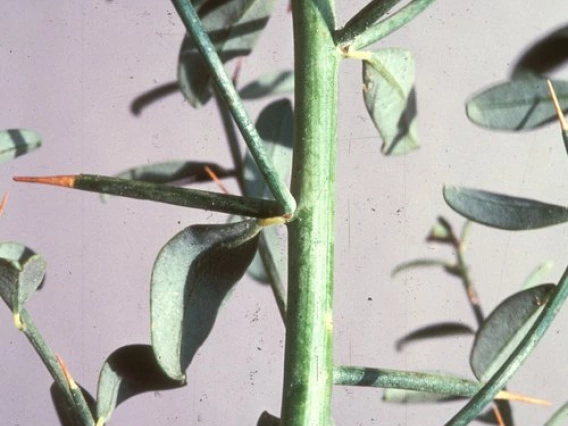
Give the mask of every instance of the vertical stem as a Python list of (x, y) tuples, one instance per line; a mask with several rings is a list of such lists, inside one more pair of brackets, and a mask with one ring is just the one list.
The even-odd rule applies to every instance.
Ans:
[(293, 13), (295, 56), (295, 134), (292, 182), (292, 192), (299, 205), (289, 226), (289, 275), (283, 400), (281, 419), (281, 426), (327, 426), (331, 424), (330, 406), (333, 375), (333, 338), (332, 321), (335, 191), (337, 96), (337, 72), (340, 55), (332, 39), (334, 21), (332, 0), (293, 0)]

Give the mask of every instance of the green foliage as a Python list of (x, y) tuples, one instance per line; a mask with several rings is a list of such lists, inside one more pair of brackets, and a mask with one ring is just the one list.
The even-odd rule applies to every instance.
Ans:
[[(551, 122), (557, 117), (550, 97), (545, 79), (539, 78), (527, 78), (498, 84), (477, 95), (467, 102), (466, 107), (467, 116), (474, 123), (487, 128), (499, 130), (517, 131), (533, 129)], [(562, 81), (552, 81), (561, 103), (568, 104), (568, 82)]]
[(151, 288), (151, 329), (152, 345), (158, 363), (168, 377), (180, 381), (185, 381), (185, 371), (190, 364), (197, 350), (203, 343), (212, 329), (217, 313), (233, 286), (242, 276), (250, 264), (257, 248), (259, 227), (255, 219), (224, 225), (196, 225), (188, 227), (176, 235), (162, 248), (155, 261), (152, 273)]
[(382, 152), (386, 154), (404, 154), (418, 148), (416, 125), (416, 102), (413, 89), (415, 70), (415, 62), (411, 53), (402, 49), (389, 48), (372, 52), (363, 62), (363, 95), (367, 109), (383, 140)]
[(278, 71), (280, 72), (271, 73), (260, 77), (256, 80), (249, 83), (240, 89), (239, 94), (242, 99), (256, 99), (271, 95), (284, 95), (293, 93), (294, 87), (294, 75), (292, 71)]
[(481, 382), (487, 382), (504, 363), (525, 336), (542, 310), (555, 286), (551, 284), (544, 284), (517, 293), (504, 300), (489, 316), (477, 333), (470, 357), (470, 364), (473, 372)]
[(444, 190), (444, 197), (449, 206), (467, 218), (482, 224), (505, 230), (531, 230), (560, 224), (568, 221), (568, 209), (564, 207), (524, 198), (514, 197), (479, 190), (446, 186)]

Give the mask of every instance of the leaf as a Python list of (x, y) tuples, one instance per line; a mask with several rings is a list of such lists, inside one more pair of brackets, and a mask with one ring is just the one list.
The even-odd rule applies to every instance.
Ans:
[(476, 333), (468, 326), (460, 323), (452, 322), (444, 322), (442, 323), (434, 324), (422, 327), (412, 332), (397, 340), (396, 345), (396, 350), (400, 351), (408, 344), (414, 341), (434, 338), (452, 336), (466, 335)]
[(439, 216), (435, 225), (431, 229), (426, 239), (427, 242), (435, 242), (453, 245), (455, 244), (456, 238), (451, 225), (443, 216)]
[[(83, 426), (82, 422), (75, 417), (74, 411), (70, 408), (58, 385), (54, 382), (50, 387), (50, 394), (61, 426)], [(81, 386), (79, 386), (92, 414), (95, 418), (96, 406), (96, 402), (89, 392)]]
[(427, 258), (423, 259), (418, 259), (406, 262), (401, 263), (394, 268), (391, 274), (392, 278), (401, 272), (416, 268), (425, 267), (437, 267), (446, 268), (450, 266), (446, 260), (442, 259), (434, 259)]
[[(532, 129), (556, 120), (556, 113), (548, 91), (546, 80), (538, 78), (516, 80), (498, 84), (475, 96), (466, 103), (466, 112), (469, 119), (476, 124), (487, 128), (500, 130), (517, 131)], [(568, 105), (568, 81), (554, 80), (553, 84), (559, 100), (561, 104)]]
[[(44, 277), (46, 268), (46, 264), (45, 260), (42, 256), (35, 254), (28, 257), (24, 257), (25, 251), (20, 254), (19, 260), (7, 258), (0, 258), (0, 295), (4, 301), (14, 313), (19, 313), (21, 309), (33, 293), (40, 285)], [(16, 252), (7, 253), (6, 243), (2, 244), (5, 254), (15, 255)], [(11, 249), (17, 248), (17, 243), (12, 243)]]
[[(273, 163), (276, 170), (283, 179), (287, 180), (291, 172), (294, 127), (293, 122), (293, 111), (291, 103), (288, 99), (281, 99), (270, 104), (261, 111), (255, 125), (260, 136), (263, 140), (266, 151)], [(263, 177), (260, 172), (251, 154), (248, 150), (243, 162), (245, 190), (245, 194), (250, 197), (267, 198), (272, 198)]]
[(182, 386), (179, 381), (175, 381), (165, 375), (156, 361), (151, 346), (139, 344), (124, 346), (114, 351), (107, 359), (103, 365), (99, 377), (97, 395), (97, 419), (100, 424), (107, 421), (116, 407), (128, 398), (144, 392), (173, 389)]
[(550, 273), (554, 265), (554, 261), (548, 261), (541, 264), (537, 267), (529, 274), (523, 283), (521, 287), (522, 290), (530, 288), (535, 286), (541, 283), (543, 279), (543, 277)]
[[(236, 57), (248, 55), (252, 50), (268, 20), (275, 4), (275, 0), (213, 0), (205, 3), (198, 12), (204, 28), (210, 37), (221, 60), (224, 63)], [(178, 79), (181, 91), (192, 106), (199, 107), (207, 102), (211, 96), (209, 70), (189, 35), (186, 35), (180, 50), (178, 68)]]
[(458, 213), (471, 220), (492, 227), (508, 230), (531, 230), (555, 225), (568, 221), (568, 210), (564, 207), (545, 203), (538, 201), (479, 190), (449, 186), (445, 186), (443, 191), (444, 199), (449, 206)]
[(413, 56), (408, 50), (394, 48), (388, 48), (372, 52), (370, 57), (363, 61), (363, 95), (367, 109), (373, 121), (383, 140), (382, 152), (387, 155), (395, 154), (403, 154), (418, 148), (416, 125), (416, 105), (414, 89), (415, 63)]
[(17, 263), (21, 264), (26, 262), (29, 258), (36, 253), (31, 249), (18, 242), (2, 242), (0, 245), (0, 258), (10, 260)]
[[(283, 280), (286, 275), (287, 267), (287, 262), (285, 246), (287, 241), (280, 235), (278, 226), (268, 226), (263, 229), (261, 238), (262, 237), (267, 251), (268, 249), (274, 261), (279, 277)], [(256, 254), (247, 271), (254, 279), (262, 283), (268, 284), (272, 281), (264, 266), (259, 250)]]
[(264, 411), (260, 416), (257, 423), (257, 426), (279, 426), (280, 424), (280, 420), (278, 417), (271, 415), (268, 411)]
[(530, 46), (517, 61), (512, 72), (512, 79), (524, 78), (528, 75), (540, 75), (554, 71), (557, 68), (568, 59), (567, 53), (568, 51), (568, 26), (564, 26), (547, 35)]
[(565, 426), (568, 422), (568, 402), (567, 402), (561, 407), (560, 407), (546, 423), (544, 426)]
[(544, 284), (514, 294), (503, 301), (486, 319), (478, 331), (474, 342), (470, 357), (470, 365), (475, 376), (482, 382), (487, 382), (496, 371), (500, 368), (529, 330), (556, 286), (552, 284)]
[[(230, 175), (230, 172), (215, 163), (203, 162), (181, 161), (169, 161), (171, 162), (156, 163), (139, 166), (128, 169), (118, 173), (115, 177), (124, 179), (161, 184), (170, 184), (179, 185), (207, 181), (212, 180), (206, 171), (206, 167), (209, 167), (217, 177), (222, 178)], [(103, 200), (107, 199), (109, 195), (101, 194)]]
[(293, 71), (287, 70), (285, 71), (280, 71), (264, 75), (240, 89), (239, 94), (242, 99), (257, 99), (265, 96), (286, 94), (293, 93), (294, 89), (294, 76)]
[(188, 227), (176, 235), (160, 250), (153, 267), (151, 282), (151, 329), (152, 345), (159, 365), (170, 378), (177, 380), (185, 380), (185, 371), (190, 364), (196, 352), (210, 333), (219, 309), (232, 287), (242, 276), (248, 267), (257, 249), (259, 227), (254, 219), (230, 224), (216, 225), (196, 225)]
[(30, 130), (20, 129), (10, 129), (8, 130), (0, 131), (0, 163), (4, 163), (38, 148), (41, 146), (41, 137), (36, 133)]

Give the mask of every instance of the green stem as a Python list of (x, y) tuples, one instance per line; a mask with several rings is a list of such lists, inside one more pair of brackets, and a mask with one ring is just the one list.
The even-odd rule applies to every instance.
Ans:
[(13, 178), (18, 181), (49, 184), (105, 194), (152, 201), (185, 207), (189, 207), (251, 217), (267, 218), (283, 215), (280, 207), (275, 201), (257, 198), (239, 196), (193, 189), (175, 187), (167, 185), (97, 175), (81, 174), (79, 175), (43, 177), (19, 177)]
[(344, 44), (365, 31), (373, 24), (384, 15), (401, 0), (371, 0), (368, 4), (349, 20), (341, 29), (336, 32), (335, 38), (337, 44)]
[(21, 330), (30, 342), (46, 367), (67, 402), (68, 406), (71, 407), (74, 413), (80, 420), (83, 426), (94, 426), (95, 422), (80, 389), (78, 394), (70, 389), (64, 373), (59, 363), (33, 322), (31, 317), (27, 311), (22, 308), (20, 312)]
[(343, 45), (349, 45), (349, 50), (354, 51), (362, 49), (384, 38), (402, 27), (412, 20), (430, 5), (435, 0), (414, 0), (391, 16), (367, 28), (363, 31), (350, 39), (344, 36), (340, 42)]
[(442, 375), (424, 373), (362, 367), (352, 366), (336, 366), (334, 369), (334, 384), (344, 386), (353, 386), (370, 387), (403, 389), (419, 391), (451, 396), (470, 397), (474, 395), (483, 386), (479, 382)]
[(292, 0), (296, 72), (295, 70), (295, 131), (292, 182), (292, 192), (298, 201), (298, 207), (289, 228), (289, 269), (284, 380), (281, 421), (281, 426), (326, 426), (331, 424), (330, 404), (333, 375), (333, 341), (332, 318), (334, 239), (335, 223), (335, 190), (336, 134), (339, 50), (335, 47), (332, 35), (334, 20), (333, 14), (334, 0)]
[(276, 171), (269, 156), (266, 152), (264, 145), (233, 84), (226, 72), (214, 46), (207, 35), (195, 10), (190, 1), (186, 0), (172, 0), (176, 9), (188, 32), (192, 37), (205, 62), (208, 66), (219, 93), (223, 98), (228, 106), (239, 129), (273, 196), (280, 204), (286, 213), (293, 213), (296, 203), (285, 184)]
[(553, 294), (546, 304), (543, 310), (533, 325), (528, 333), (502, 366), (473, 398), (445, 425), (448, 426), (459, 426), (469, 424), (477, 415), (494, 397), (506, 384), (516, 371), (522, 364), (536, 346), (548, 328), (559, 311), (568, 295), (568, 267), (562, 277)]

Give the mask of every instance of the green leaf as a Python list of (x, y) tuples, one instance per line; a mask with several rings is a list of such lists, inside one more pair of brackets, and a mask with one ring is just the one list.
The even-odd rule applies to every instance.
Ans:
[(10, 260), (19, 264), (25, 263), (28, 259), (36, 253), (31, 249), (18, 242), (2, 242), (0, 245), (0, 258)]
[(153, 267), (151, 283), (151, 329), (152, 345), (159, 365), (170, 378), (177, 380), (185, 380), (185, 371), (190, 364), (196, 352), (210, 333), (221, 305), (234, 285), (242, 276), (248, 267), (257, 249), (259, 227), (254, 219), (230, 224), (218, 225), (196, 225), (186, 228), (171, 239), (159, 252)]
[(264, 411), (260, 416), (257, 423), (257, 426), (279, 426), (280, 424), (280, 420), (278, 417), (271, 415), (268, 411)]
[(124, 346), (114, 351), (107, 359), (103, 365), (99, 377), (97, 395), (97, 419), (100, 424), (107, 421), (116, 407), (130, 397), (146, 392), (173, 389), (184, 385), (177, 381), (173, 380), (165, 375), (156, 361), (152, 348), (148, 345), (139, 344)]
[[(200, 8), (199, 13), (204, 28), (210, 37), (221, 60), (224, 63), (236, 57), (248, 55), (252, 50), (268, 20), (275, 4), (275, 0), (214, 0), (206, 3)], [(207, 102), (211, 96), (209, 71), (207, 67), (190, 36), (186, 34), (180, 50), (178, 68), (178, 79), (181, 91), (189, 102), (195, 107), (199, 107)]]
[[(123, 179), (162, 184), (184, 185), (191, 183), (207, 181), (212, 180), (206, 171), (206, 167), (209, 167), (217, 177), (221, 178), (226, 177), (232, 174), (222, 167), (215, 163), (203, 162), (181, 161), (170, 161), (168, 162), (148, 164), (131, 168), (118, 173), (115, 177)], [(109, 196), (101, 193), (101, 199), (106, 200)]]
[[(532, 129), (556, 120), (557, 115), (550, 97), (548, 87), (545, 79), (537, 78), (528, 78), (502, 83), (494, 86), (475, 96), (466, 103), (466, 112), (469, 119), (476, 124), (492, 129), (514, 131), (518, 131)], [(568, 105), (568, 81), (562, 81), (554, 80), (553, 84), (558, 98), (561, 104)]]
[[(22, 246), (17, 243), (3, 243), (0, 248), (8, 258), (0, 258), (0, 295), (4, 301), (14, 313), (19, 313), (29, 298), (40, 285), (44, 277), (46, 268), (46, 261), (42, 256), (35, 254), (28, 256), (31, 251)], [(18, 249), (23, 249), (18, 255)]]
[[(264, 143), (266, 151), (273, 163), (277, 172), (286, 182), (291, 172), (294, 127), (293, 124), (293, 111), (291, 103), (288, 99), (281, 99), (270, 104), (261, 111), (257, 120), (256, 125), (257, 130)], [(267, 198), (272, 198), (269, 190), (251, 154), (248, 150), (243, 162), (245, 190), (245, 195), (250, 197)]]
[(563, 406), (558, 409), (553, 415), (545, 424), (544, 426), (565, 426), (568, 422), (568, 402), (566, 402)]
[[(54, 382), (50, 387), (50, 394), (61, 426), (84, 426), (83, 422), (75, 416), (75, 411), (71, 408), (70, 408), (58, 385)], [(94, 399), (86, 389), (79, 385), (80, 389), (94, 419), (95, 416), (96, 408), (96, 403)]]
[(240, 89), (239, 94), (242, 99), (256, 99), (267, 96), (293, 93), (294, 89), (294, 76), (293, 71), (288, 70), (286, 71), (280, 71), (264, 75)]
[(403, 154), (418, 148), (416, 125), (416, 107), (414, 90), (415, 62), (411, 52), (403, 49), (392, 48), (375, 51), (370, 53), (370, 57), (363, 61), (363, 95), (367, 109), (373, 121), (383, 140), (382, 152), (388, 155), (395, 154)]
[(451, 225), (444, 217), (441, 216), (437, 218), (437, 222), (431, 229), (426, 239), (427, 242), (435, 242), (454, 245), (456, 238)]
[(392, 278), (393, 277), (404, 271), (417, 268), (426, 267), (436, 267), (447, 268), (451, 266), (446, 260), (442, 259), (434, 259), (426, 258), (424, 259), (418, 259), (406, 262), (401, 263), (394, 268), (391, 274)]
[(524, 78), (533, 75), (541, 75), (547, 73), (552, 72), (565, 62), (568, 58), (567, 54), (568, 50), (568, 26), (565, 26), (550, 33), (530, 46), (517, 61), (512, 72), (512, 79)]
[(38, 148), (41, 146), (41, 139), (39, 135), (31, 130), (19, 129), (10, 129), (8, 130), (0, 131), (0, 163), (4, 163)]
[[(286, 276), (287, 266), (287, 260), (285, 250), (286, 241), (279, 232), (279, 226), (270, 226), (264, 228), (262, 232), (262, 237), (264, 240), (265, 249), (270, 251), (269, 255), (271, 256), (275, 263), (278, 275), (282, 280)], [(254, 279), (262, 283), (268, 284), (272, 281), (264, 266), (259, 250), (255, 255), (251, 264), (247, 271)]]
[(415, 341), (450, 336), (454, 336), (474, 334), (474, 330), (468, 326), (460, 323), (452, 322), (443, 322), (422, 327), (412, 332), (397, 340), (396, 345), (396, 350), (400, 351), (408, 344)]
[(541, 264), (534, 269), (527, 277), (524, 281), (521, 287), (522, 290), (530, 288), (542, 283), (543, 277), (549, 274), (552, 269), (554, 265), (554, 261), (548, 261)]
[(443, 192), (444, 198), (447, 204), (458, 213), (473, 221), (496, 228), (508, 230), (528, 230), (541, 228), (563, 223), (568, 221), (568, 210), (564, 207), (545, 203), (529, 199), (516, 197), (473, 189), (445, 186)]
[(487, 382), (496, 371), (501, 367), (530, 329), (542, 309), (555, 288), (554, 284), (544, 284), (514, 294), (506, 299), (488, 316), (477, 333), (470, 356), (470, 365), (475, 376), (482, 382)]

